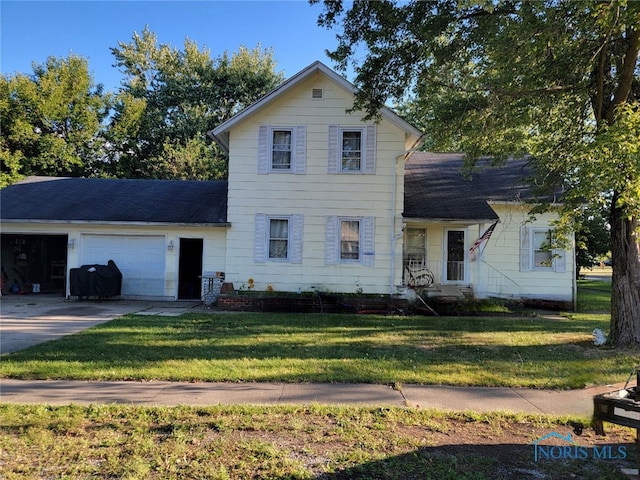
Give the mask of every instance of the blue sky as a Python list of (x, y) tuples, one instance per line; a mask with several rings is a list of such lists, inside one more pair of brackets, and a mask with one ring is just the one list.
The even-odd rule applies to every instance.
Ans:
[(243, 0), (229, 1), (204, 0), (198, 1), (108, 1), (104, 0), (84, 1), (11, 1), (1, 0), (0, 5), (0, 65), (3, 74), (32, 73), (32, 62), (43, 63), (48, 56), (65, 57), (72, 53), (88, 58), (89, 68), (97, 83), (102, 83), (108, 91), (117, 89), (122, 78), (120, 71), (113, 65), (115, 60), (109, 49), (121, 42), (129, 43), (135, 31), (140, 33), (146, 25), (157, 35), (158, 43), (167, 43), (182, 50), (185, 37), (196, 42), (201, 50), (206, 46), (214, 58), (226, 51), (235, 53), (242, 45), (253, 50), (259, 43), (262, 49), (272, 48), (278, 71), (283, 71), (288, 78), (317, 59), (334, 68), (324, 50), (336, 48), (335, 33), (317, 26), (317, 18), (322, 9), (320, 5), (309, 5), (306, 0), (275, 1), (271, 0), (248, 1)]

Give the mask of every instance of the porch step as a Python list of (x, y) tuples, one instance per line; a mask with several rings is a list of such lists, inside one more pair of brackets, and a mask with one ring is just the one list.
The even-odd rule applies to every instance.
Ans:
[(463, 290), (467, 290), (470, 295), (471, 291), (468, 287), (461, 287), (453, 285), (437, 285), (437, 286), (430, 288), (426, 290), (428, 297), (445, 297), (455, 299), (464, 299), (466, 296)]

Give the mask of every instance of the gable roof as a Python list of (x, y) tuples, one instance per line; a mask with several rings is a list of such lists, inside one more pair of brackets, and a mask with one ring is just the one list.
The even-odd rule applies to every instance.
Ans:
[[(316, 61), (310, 65), (285, 81), (273, 90), (249, 106), (215, 128), (208, 132), (209, 136), (228, 153), (229, 147), (229, 130), (238, 123), (268, 105), (286, 92), (317, 72), (320, 72), (329, 78), (339, 86), (351, 94), (355, 94), (356, 90), (353, 84), (319, 61)], [(423, 133), (403, 119), (389, 108), (383, 107), (380, 112), (382, 117), (398, 127), (411, 137), (415, 137), (415, 143), (422, 137)]]
[(532, 191), (526, 180), (532, 173), (527, 159), (510, 160), (503, 166), (492, 167), (488, 159), (480, 160), (467, 178), (463, 175), (464, 157), (459, 153), (442, 153), (416, 152), (405, 162), (405, 199), (403, 217), (430, 220), (471, 221), (479, 223), (498, 220), (498, 214), (490, 207), (490, 202), (521, 202), (533, 199)]
[(227, 181), (199, 181), (85, 178), (29, 177), (24, 180), (0, 190), (0, 217), (3, 222), (84, 222), (117, 223), (142, 223), (200, 225), (226, 225), (227, 197)]

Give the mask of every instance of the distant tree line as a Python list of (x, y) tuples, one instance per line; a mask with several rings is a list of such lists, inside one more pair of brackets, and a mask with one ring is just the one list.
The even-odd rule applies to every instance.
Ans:
[(28, 175), (109, 177), (114, 178), (214, 179), (226, 178), (228, 161), (205, 133), (263, 95), (283, 81), (283, 75), (277, 72), (272, 50), (242, 48), (230, 55), (226, 52), (213, 59), (208, 49), (199, 49), (196, 43), (186, 39), (182, 49), (159, 43), (155, 34), (146, 27), (141, 34), (135, 33), (129, 43), (120, 42), (112, 50), (116, 65), (124, 75), (121, 85), (117, 92), (106, 92), (92, 77), (87, 60), (75, 54), (64, 58), (49, 57), (43, 64), (34, 63), (32, 73), (3, 74), (0, 79), (0, 188)]

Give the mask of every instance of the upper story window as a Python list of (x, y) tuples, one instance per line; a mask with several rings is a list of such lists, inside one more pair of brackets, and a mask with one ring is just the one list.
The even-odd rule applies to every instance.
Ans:
[(306, 170), (306, 126), (285, 127), (263, 125), (259, 127), (258, 138), (258, 174), (279, 173), (287, 173), (304, 174)]
[(290, 171), (292, 166), (293, 152), (293, 133), (292, 129), (273, 129), (271, 139), (271, 170)]
[(341, 156), (341, 172), (360, 172), (362, 168), (362, 159), (363, 155), (362, 142), (362, 130), (342, 130), (341, 147), (342, 145)]
[(328, 153), (328, 169), (329, 173), (356, 173), (375, 174), (376, 164), (376, 126), (372, 125), (364, 127), (343, 127), (335, 125), (330, 125), (328, 134), (329, 138)]

